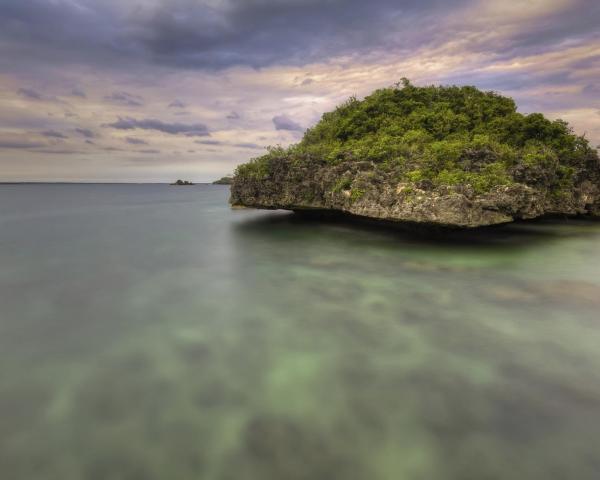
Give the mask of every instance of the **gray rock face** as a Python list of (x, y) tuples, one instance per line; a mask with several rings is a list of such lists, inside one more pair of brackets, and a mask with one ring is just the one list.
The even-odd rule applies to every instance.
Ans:
[(558, 192), (548, 189), (542, 172), (523, 172), (517, 167), (511, 172), (514, 182), (496, 187), (485, 193), (476, 193), (470, 185), (432, 185), (426, 181), (417, 182), (401, 181), (380, 170), (372, 162), (349, 162), (333, 165), (316, 161), (295, 164), (284, 158), (271, 161), (268, 175), (260, 178), (236, 176), (232, 185), (230, 202), (232, 206), (264, 209), (307, 210), (333, 211), (385, 221), (405, 222), (467, 228), (506, 223), (519, 219), (531, 219), (546, 215), (600, 215), (600, 166), (596, 157), (586, 171), (579, 172), (571, 189)]

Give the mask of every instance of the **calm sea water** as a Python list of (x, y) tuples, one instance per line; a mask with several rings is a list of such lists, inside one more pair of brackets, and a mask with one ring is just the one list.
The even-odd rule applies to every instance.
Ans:
[(0, 477), (9, 480), (365, 479), (372, 480), (600, 479), (600, 223), (587, 221), (539, 222), (476, 233), (430, 237), (339, 223), (314, 223), (283, 212), (232, 211), (227, 207), (228, 188), (220, 186), (173, 187), (156, 185), (0, 185)]

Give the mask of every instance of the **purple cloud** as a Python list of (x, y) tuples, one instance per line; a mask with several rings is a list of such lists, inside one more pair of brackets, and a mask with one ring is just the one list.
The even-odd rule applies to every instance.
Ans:
[(89, 129), (85, 128), (76, 128), (75, 131), (76, 132), (82, 136), (89, 139), (90, 138), (94, 138), (98, 136), (96, 133)]
[(68, 137), (62, 133), (54, 130), (48, 130), (40, 133), (42, 134), (40, 135), (46, 136), (45, 137), (61, 139), (67, 139)]
[(84, 98), (88, 97), (83, 89), (76, 87), (71, 90), (71, 95), (77, 97)]
[(21, 96), (29, 99), (38, 100), (43, 100), (44, 96), (39, 92), (33, 89), (29, 88), (21, 88), (16, 92)]
[(168, 108), (179, 108), (181, 109), (186, 108), (186, 104), (184, 103), (180, 100), (177, 99), (173, 101), (168, 105)]
[(0, 140), (0, 148), (5, 149), (26, 149), (42, 147), (46, 146), (46, 144), (39, 142), (28, 141), (10, 140)]
[(285, 115), (279, 115), (274, 117), (273, 117), (272, 121), (274, 125), (276, 130), (292, 131), (296, 131), (300, 132), (305, 130), (302, 126)]
[(127, 106), (135, 106), (135, 107), (143, 105), (143, 100), (141, 96), (132, 94), (125, 92), (114, 92), (110, 95), (104, 97), (105, 100)]
[(150, 130), (155, 130), (172, 135), (183, 134), (187, 136), (208, 136), (209, 134), (207, 126), (200, 123), (193, 124), (173, 123), (168, 123), (155, 119), (145, 119), (139, 120), (132, 118), (120, 118), (119, 120), (113, 123), (104, 125), (105, 126), (121, 130), (131, 130), (135, 129)]
[(146, 145), (149, 143), (144, 140), (136, 138), (130, 137), (128, 137), (124, 140), (128, 143), (134, 145)]

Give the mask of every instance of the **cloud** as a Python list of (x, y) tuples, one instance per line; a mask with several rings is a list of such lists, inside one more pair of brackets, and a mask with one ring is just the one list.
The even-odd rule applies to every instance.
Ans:
[(94, 138), (98, 136), (95, 132), (89, 129), (85, 128), (76, 128), (75, 131), (76, 132), (82, 136), (89, 139)]
[(600, 97), (600, 83), (596, 84), (588, 84), (583, 87), (582, 92), (582, 93), (596, 96)]
[[(451, 0), (444, 2), (437, 0), (376, 0), (369, 2), (362, 0), (278, 0), (267, 2), (260, 0), (233, 0), (226, 2), (199, 2), (192, 0), (180, 0), (175, 2), (158, 2), (148, 15), (136, 18), (137, 28), (131, 33), (136, 43), (152, 54), (154, 61), (175, 66), (201, 68), (220, 68), (235, 65), (261, 67), (277, 64), (299, 64), (340, 55), (362, 52), (383, 45), (400, 44), (398, 32), (415, 30), (415, 22), (437, 12), (469, 3), (464, 0)], [(405, 44), (410, 35), (403, 35)]]
[(137, 107), (143, 105), (143, 100), (141, 96), (128, 93), (123, 91), (121, 92), (114, 92), (110, 95), (103, 98), (106, 100), (115, 103), (127, 106), (133, 106)]
[(293, 131), (297, 131), (299, 132), (304, 131), (304, 128), (300, 125), (285, 115), (280, 115), (273, 117), (272, 121), (274, 125), (276, 130)]
[(88, 97), (83, 89), (76, 87), (71, 90), (71, 95), (77, 97), (84, 98)]
[(600, 12), (600, 4), (595, 0), (530, 1), (525, 9), (497, 0), (327, 0), (232, 0), (222, 1), (200, 0), (149, 0), (134, 2), (76, 0), (3, 0), (0, 4), (0, 43), (5, 65), (33, 62), (55, 66), (77, 64), (129, 70), (135, 66), (156, 64), (186, 69), (191, 68), (214, 70), (242, 65), (259, 68), (277, 65), (304, 65), (342, 56), (356, 57), (394, 51), (404, 57), (424, 47), (459, 47), (473, 53), (489, 53), (506, 58), (563, 45), (567, 40), (576, 41), (596, 35)]
[(0, 139), (0, 148), (5, 149), (27, 149), (43, 147), (47, 145), (41, 142), (28, 141), (12, 140), (9, 139), (7, 140)]
[(139, 153), (148, 154), (157, 154), (161, 153), (161, 151), (156, 149), (148, 149), (144, 150), (140, 150)]
[(240, 119), (240, 115), (235, 111), (233, 111), (229, 114), (228, 114), (226, 118), (231, 120), (235, 120)]
[(18, 88), (20, 89), (16, 92), (21, 96), (29, 99), (36, 100), (43, 100), (44, 96), (39, 92), (33, 89), (29, 88)]
[(248, 142), (231, 143), (217, 140), (196, 140), (195, 143), (203, 145), (212, 146), (226, 146), (247, 149), (264, 149), (264, 146), (259, 145), (254, 143)]
[[(72, 63), (125, 67), (142, 63), (154, 63), (185, 68), (218, 69), (238, 65), (261, 67), (277, 64), (297, 64), (321, 60), (333, 56), (366, 51), (383, 45), (408, 43), (417, 20), (428, 21), (432, 15), (444, 16), (449, 11), (473, 3), (469, 0), (331, 0), (324, 2), (320, 0), (231, 0), (218, 2), (205, 0), (157, 0), (140, 2), (43, 0), (3, 0), (0, 4), (0, 39), (6, 56), (18, 59), (17, 52), (49, 64)], [(400, 40), (397, 32), (405, 32)]]
[(149, 143), (144, 140), (136, 138), (130, 137), (128, 137), (124, 140), (128, 143), (134, 145), (146, 145)]
[(55, 154), (66, 155), (80, 154), (87, 153), (78, 150), (62, 149), (40, 149), (36, 150), (33, 150), (38, 153), (50, 154), (57, 155)]
[(17, 90), (17, 94), (24, 98), (31, 100), (39, 101), (52, 102), (56, 102), (64, 104), (67, 103), (54, 96), (46, 95), (32, 88), (20, 88)]
[(264, 147), (254, 143), (236, 143), (232, 145), (235, 147), (249, 149), (263, 149)]
[(119, 120), (113, 123), (107, 124), (104, 126), (122, 130), (131, 130), (135, 129), (150, 130), (155, 130), (172, 135), (183, 134), (187, 136), (208, 136), (209, 134), (207, 126), (200, 123), (193, 124), (169, 123), (154, 119), (145, 119), (139, 120), (132, 118), (119, 118)]
[(46, 136), (45, 137), (61, 139), (66, 139), (69, 137), (62, 133), (54, 130), (48, 130), (40, 133), (42, 134), (40, 135)]
[(186, 108), (186, 104), (180, 100), (177, 100), (177, 99), (173, 101), (168, 105), (168, 108), (179, 108), (181, 109)]

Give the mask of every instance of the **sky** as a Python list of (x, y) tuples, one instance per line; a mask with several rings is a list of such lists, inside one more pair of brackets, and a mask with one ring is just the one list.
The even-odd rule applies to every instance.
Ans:
[(351, 96), (363, 97), (377, 88), (391, 86), (406, 76), (415, 85), (442, 84), (471, 85), (514, 97), (522, 113), (541, 112), (552, 119), (563, 118), (595, 146), (600, 144), (600, 0), (18, 0), (0, 0), (0, 181), (166, 182), (181, 178), (203, 183), (233, 172), (237, 165), (262, 154), (268, 145), (287, 145), (299, 141), (305, 129), (315, 124), (323, 114)]

